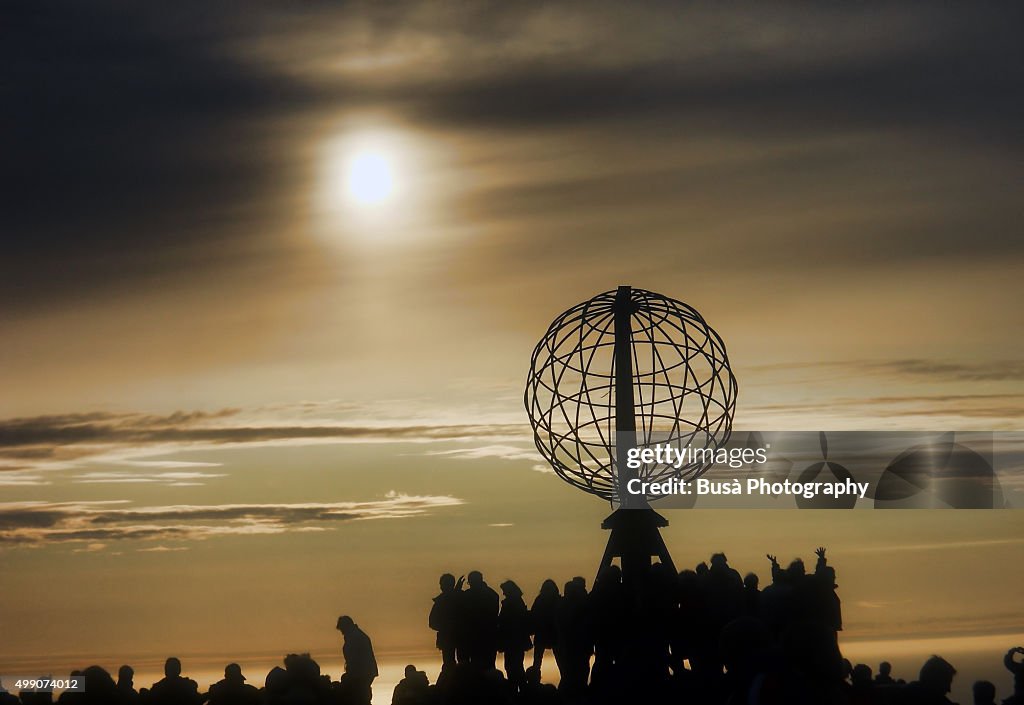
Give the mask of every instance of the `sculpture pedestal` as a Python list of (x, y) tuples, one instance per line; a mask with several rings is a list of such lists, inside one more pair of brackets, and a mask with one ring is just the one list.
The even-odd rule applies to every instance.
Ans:
[(652, 557), (656, 557), (675, 573), (675, 568), (659, 529), (668, 526), (669, 521), (649, 507), (647, 508), (621, 508), (615, 511), (602, 522), (602, 528), (611, 532), (599, 569), (598, 574), (612, 564), (615, 558), (619, 558), (622, 570), (623, 583), (632, 582), (636, 579), (641, 579), (652, 564)]

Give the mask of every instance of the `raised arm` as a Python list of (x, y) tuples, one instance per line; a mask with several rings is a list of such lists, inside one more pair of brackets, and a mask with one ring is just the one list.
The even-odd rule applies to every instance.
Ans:
[(1018, 653), (1024, 654), (1024, 647), (1014, 647), (1007, 652), (1004, 658), (1004, 665), (1010, 672), (1016, 674), (1024, 669), (1024, 661), (1020, 662), (1014, 661), (1014, 655)]

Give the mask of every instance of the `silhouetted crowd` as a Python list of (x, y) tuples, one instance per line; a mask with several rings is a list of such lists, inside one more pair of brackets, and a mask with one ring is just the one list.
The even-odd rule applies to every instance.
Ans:
[[(722, 554), (677, 575), (672, 567), (657, 563), (629, 581), (615, 564), (602, 570), (590, 592), (583, 577), (571, 578), (560, 591), (555, 581), (546, 579), (529, 607), (519, 586), (510, 579), (500, 584), (500, 597), (477, 570), (460, 579), (444, 574), (428, 618), (443, 660), (436, 684), (411, 664), (392, 694), (392, 705), (537, 705), (682, 703), (696, 705), (946, 705), (956, 670), (938, 655), (927, 659), (913, 682), (893, 678), (890, 664), (881, 662), (876, 676), (866, 664), (851, 665), (839, 652), (837, 634), (843, 626), (834, 570), (827, 563), (825, 548), (818, 548), (815, 570), (809, 574), (799, 558), (783, 569), (770, 554), (772, 584), (762, 589), (755, 573), (742, 578)], [(267, 674), (261, 689), (247, 683), (238, 664), (228, 664), (223, 678), (203, 694), (195, 681), (183, 676), (180, 662), (174, 657), (165, 663), (165, 677), (150, 688), (135, 689), (132, 668), (123, 665), (116, 681), (98, 665), (83, 670), (85, 692), (63, 692), (55, 702), (71, 705), (369, 705), (378, 670), (370, 637), (345, 615), (336, 624), (343, 637), (344, 674), (334, 682), (308, 654), (292, 654)], [(1008, 650), (1003, 663), (1014, 676), (1014, 692), (1002, 705), (1024, 705), (1024, 647)], [(0, 685), (0, 705), (40, 705), (54, 702), (50, 693), (7, 693)], [(996, 705), (996, 687), (989, 681), (973, 683), (974, 705)], [(549, 649), (560, 676), (557, 687), (541, 678)], [(497, 654), (502, 653), (502, 671), (497, 668)]]
[[(444, 663), (436, 685), (428, 687), (422, 677), (414, 698), (401, 700), (402, 705), (466, 704), (484, 702), (505, 704), (594, 703), (692, 703), (696, 705), (826, 705), (835, 704), (927, 705), (947, 703), (955, 669), (939, 656), (928, 659), (914, 683), (893, 680), (888, 663), (881, 663), (877, 677), (866, 664), (851, 665), (840, 654), (837, 636), (843, 625), (835, 573), (821, 547), (812, 573), (799, 558), (785, 568), (770, 554), (771, 584), (761, 589), (759, 577), (751, 572), (743, 579), (722, 553), (678, 574), (668, 565), (656, 563), (630, 582), (616, 564), (603, 569), (589, 593), (584, 577), (571, 578), (560, 591), (554, 580), (545, 580), (529, 608), (517, 583), (508, 580), (499, 585), (501, 597), (474, 571), (464, 580), (445, 573), (428, 618)], [(1015, 676), (1015, 692), (1006, 705), (1024, 705), (1021, 677), (1023, 668), (1012, 656), (1024, 650), (1010, 650), (1005, 663)], [(544, 681), (542, 667), (550, 649), (561, 677), (557, 687)], [(977, 704), (995, 700), (993, 684), (980, 681), (975, 687)], [(495, 668), (498, 653), (503, 653), (504, 675)], [(524, 667), (532, 648), (532, 665)]]

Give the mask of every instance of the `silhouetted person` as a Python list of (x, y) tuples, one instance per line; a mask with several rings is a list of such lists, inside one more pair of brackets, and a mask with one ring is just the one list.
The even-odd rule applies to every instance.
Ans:
[(906, 687), (904, 694), (907, 705), (950, 705), (951, 701), (946, 697), (952, 688), (952, 684), (956, 671), (950, 663), (938, 656), (932, 656), (925, 662), (920, 671), (918, 680), (911, 683)]
[(262, 701), (258, 689), (246, 683), (246, 679), (242, 673), (240, 666), (236, 663), (231, 663), (225, 667), (223, 679), (212, 685), (208, 694), (208, 705), (257, 705)]
[(593, 683), (605, 687), (616, 675), (616, 667), (621, 665), (623, 650), (625, 646), (625, 628), (628, 616), (626, 612), (628, 605), (622, 581), (621, 567), (612, 564), (602, 570), (595, 581), (594, 588), (588, 597), (588, 612), (593, 635), (595, 657), (591, 675)]
[[(330, 689), (330, 679), (321, 677), (320, 665), (307, 653), (297, 654), (293, 653), (287, 655), (284, 660), (285, 672), (282, 689), (282, 702), (289, 704), (321, 702), (327, 699)], [(362, 691), (347, 698), (347, 702), (361, 702)], [(356, 682), (349, 679), (350, 684)]]
[[(57, 701), (85, 705), (109, 705), (118, 701), (118, 692), (116, 683), (108, 672), (100, 666), (94, 665), (82, 670), (81, 675), (84, 679), (84, 691), (75, 693), (64, 693)], [(66, 700), (65, 695), (69, 696)]]
[(427, 702), (430, 696), (430, 685), (429, 680), (425, 672), (417, 670), (415, 665), (410, 664), (404, 668), (404, 677), (395, 687), (392, 698), (392, 705), (422, 705)]
[(848, 661), (842, 658), (835, 637), (835, 633), (824, 624), (798, 621), (789, 625), (782, 636), (782, 646), (787, 668), (790, 672), (786, 686), (790, 691), (785, 699), (775, 701), (805, 705), (830, 704), (843, 702), (844, 689), (848, 686), (843, 682), (852, 669)]
[[(632, 598), (638, 601), (629, 612), (623, 615), (625, 644), (616, 658), (622, 664), (620, 669), (616, 663), (616, 680), (643, 683), (649, 693), (659, 699), (670, 673), (669, 650), (672, 636), (671, 629), (675, 621), (678, 608), (678, 596), (677, 575), (665, 564), (656, 561), (641, 577), (639, 593)], [(624, 586), (627, 595), (633, 590), (628, 586)], [(590, 617), (593, 624), (595, 617), (591, 612)], [(618, 697), (627, 697), (625, 692)]]
[(743, 580), (743, 614), (747, 616), (758, 617), (760, 614), (760, 606), (761, 594), (759, 588), (759, 579), (756, 573), (751, 572), (746, 575)]
[(588, 682), (590, 667), (590, 659), (593, 654), (593, 644), (590, 621), (587, 606), (587, 594), (582, 582), (574, 579), (565, 584), (563, 597), (556, 612), (557, 640), (555, 655), (561, 676), (559, 691), (564, 693), (569, 697), (574, 697), (584, 692)]
[(343, 654), (345, 662), (345, 670), (346, 690), (351, 693), (354, 705), (366, 705), (372, 701), (372, 683), (379, 673), (370, 638), (354, 622), (351, 617), (346, 615), (338, 618), (336, 629), (344, 635)]
[(1003, 701), (1004, 705), (1024, 705), (1024, 661), (1015, 661), (1015, 655), (1018, 654), (1024, 655), (1024, 647), (1013, 647), (1004, 655), (1004, 666), (1014, 675), (1014, 691), (1012, 696)]
[(268, 704), (273, 705), (283, 702), (288, 690), (290, 680), (289, 675), (285, 669), (279, 666), (275, 666), (267, 674), (264, 680), (264, 684), (263, 693), (264, 699)]
[(134, 671), (130, 665), (122, 665), (118, 671), (118, 679), (116, 685), (119, 705), (134, 705), (139, 702), (139, 695), (134, 686)]
[(486, 584), (480, 571), (472, 571), (467, 575), (468, 587), (462, 595), (462, 607), (466, 628), (465, 636), (470, 663), (480, 671), (487, 671), (495, 668), (497, 648), (497, 628), (500, 599), (497, 593)]
[(870, 687), (872, 684), (872, 673), (870, 667), (865, 664), (861, 663), (855, 665), (851, 670), (851, 683), (856, 687)]
[(525, 652), (532, 647), (530, 635), (529, 612), (524, 600), (522, 591), (514, 581), (508, 580), (499, 585), (503, 596), (498, 617), (498, 649), (504, 653), (504, 666), (509, 685), (514, 693), (520, 692), (525, 684), (525, 669), (524, 664)]
[(532, 605), (530, 612), (530, 619), (534, 645), (533, 666), (537, 669), (538, 677), (540, 677), (545, 649), (554, 649), (556, 645), (557, 630), (556, 625), (556, 611), (561, 598), (557, 585), (554, 580), (546, 579), (542, 584), (539, 592)]
[(723, 628), (719, 640), (720, 659), (726, 670), (726, 674), (722, 679), (722, 689), (729, 703), (761, 702), (758, 696), (758, 683), (764, 680), (764, 670), (773, 641), (769, 630), (763, 622), (752, 616), (742, 616), (731, 622)]
[(790, 623), (794, 620), (808, 622), (813, 622), (825, 625), (834, 631), (834, 627), (824, 617), (822, 604), (823, 600), (818, 581), (807, 574), (805, 564), (801, 558), (795, 558), (785, 570), (792, 590), (789, 602), (788, 611)]
[(743, 582), (739, 572), (729, 566), (725, 553), (715, 553), (710, 560), (709, 577), (713, 586), (731, 598), (737, 598), (743, 586)]
[(201, 701), (198, 691), (198, 685), (194, 680), (181, 676), (181, 664), (178, 658), (171, 657), (166, 660), (164, 669), (165, 677), (153, 685), (149, 694), (149, 702), (153, 705), (198, 705)]
[[(674, 673), (678, 676), (694, 675), (702, 681), (720, 674), (720, 668), (716, 669), (718, 658), (717, 634), (713, 630), (706, 572), (703, 578), (695, 570), (682, 570), (676, 578), (676, 590), (678, 609), (673, 619), (671, 641), (672, 660), (671, 665)], [(685, 669), (684, 660), (689, 660), (689, 669)]]
[(815, 552), (817, 556), (815, 572), (812, 578), (813, 582), (812, 599), (813, 599), (812, 618), (822, 621), (836, 632), (842, 631), (841, 601), (836, 592), (838, 586), (835, 582), (835, 570), (827, 564), (825, 547), (819, 547)]
[(6, 690), (1, 679), (0, 682), (0, 705), (20, 705), (19, 698)]
[(442, 668), (447, 668), (456, 662), (456, 649), (458, 641), (459, 619), (459, 602), (461, 598), (461, 580), (457, 583), (453, 575), (446, 573), (439, 580), (440, 593), (433, 599), (433, 603), (428, 619), (429, 627), (437, 632), (436, 641), (436, 647), (442, 652)]
[(556, 705), (559, 701), (558, 691), (554, 685), (542, 683), (540, 670), (537, 666), (532, 666), (525, 671), (525, 684), (522, 694), (523, 702), (533, 705)]
[(853, 705), (869, 705), (874, 702), (874, 689), (875, 685), (873, 680), (871, 668), (867, 664), (859, 663), (852, 667), (850, 678), (851, 686), (849, 694), (849, 702)]
[(994, 684), (989, 681), (982, 680), (974, 683), (972, 687), (972, 695), (973, 705), (995, 705), (996, 690)]
[(761, 617), (777, 636), (783, 632), (787, 625), (793, 621), (794, 582), (788, 571), (781, 568), (776, 556), (771, 554), (765, 554), (771, 563), (771, 569), (772, 583), (762, 591), (761, 604)]
[[(22, 705), (50, 705), (53, 701), (52, 692), (48, 691), (28, 691), (22, 690), (18, 692), (18, 697)], [(79, 703), (83, 702), (85, 693), (65, 691), (60, 697), (64, 702)], [(83, 674), (79, 671), (70, 674), (80, 676)]]
[(891, 685), (895, 684), (895, 680), (891, 676), (891, 671), (892, 667), (890, 663), (886, 661), (882, 661), (879, 665), (879, 671), (874, 680), (877, 685)]

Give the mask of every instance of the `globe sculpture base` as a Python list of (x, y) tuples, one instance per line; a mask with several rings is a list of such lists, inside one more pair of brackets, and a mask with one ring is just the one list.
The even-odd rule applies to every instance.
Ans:
[(668, 526), (669, 521), (652, 509), (648, 507), (635, 509), (631, 508), (619, 508), (603, 521), (602, 528), (611, 532), (599, 569), (598, 575), (612, 564), (615, 559), (619, 558), (624, 583), (635, 583), (642, 581), (652, 562), (652, 558), (656, 558), (675, 573), (675, 567), (659, 529)]

